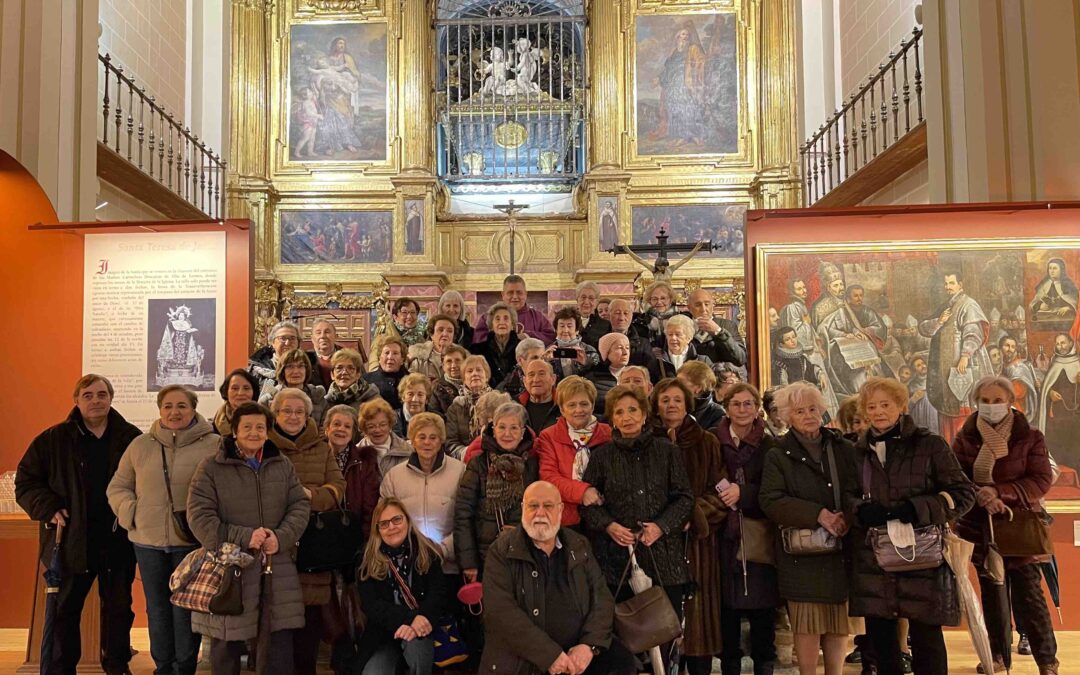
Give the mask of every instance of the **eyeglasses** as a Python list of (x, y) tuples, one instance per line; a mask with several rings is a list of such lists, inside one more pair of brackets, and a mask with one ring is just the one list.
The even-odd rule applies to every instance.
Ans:
[(332, 372), (336, 374), (352, 374), (357, 372), (356, 367), (351, 365), (341, 365), (333, 367)]
[(549, 502), (540, 503), (538, 502), (527, 502), (524, 506), (525, 511), (534, 513), (542, 509), (546, 512), (553, 512), (562, 505), (561, 503)]
[(299, 409), (295, 410), (291, 409), (281, 409), (278, 414), (283, 417), (304, 417), (307, 413), (305, 409)]
[(381, 520), (377, 521), (377, 526), (379, 530), (386, 530), (392, 527), (399, 526), (405, 522), (405, 516), (400, 514), (389, 518), (391, 519)]
[(274, 338), (274, 342), (280, 342), (284, 344), (289, 344), (299, 342), (297, 338), (293, 336), (289, 336), (279, 335)]

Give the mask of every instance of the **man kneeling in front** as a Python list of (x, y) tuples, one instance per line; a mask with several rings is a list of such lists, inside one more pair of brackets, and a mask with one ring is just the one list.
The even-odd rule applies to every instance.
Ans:
[(524, 491), (521, 526), (503, 532), (491, 547), (487, 555), (483, 584), (485, 613), (498, 619), (486, 623), (487, 636), (480, 671), (507, 674), (629, 675), (637, 672), (635, 659), (613, 635), (614, 601), (586, 538), (569, 529), (560, 529), (563, 506), (558, 489), (549, 482), (536, 481)]

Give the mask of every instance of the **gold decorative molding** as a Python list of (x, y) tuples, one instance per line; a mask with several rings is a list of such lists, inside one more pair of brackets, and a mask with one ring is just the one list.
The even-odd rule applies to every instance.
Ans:
[(253, 340), (255, 349), (268, 345), (268, 333), (271, 327), (283, 317), (281, 294), (281, 283), (274, 279), (255, 279), (255, 327)]
[(305, 7), (315, 12), (325, 12), (346, 13), (362, 11), (376, 6), (376, 0), (306, 0)]

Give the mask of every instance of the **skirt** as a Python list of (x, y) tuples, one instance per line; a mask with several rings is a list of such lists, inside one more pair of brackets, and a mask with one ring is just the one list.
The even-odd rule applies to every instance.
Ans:
[(830, 634), (845, 635), (860, 634), (864, 632), (864, 622), (862, 618), (848, 616), (848, 602), (833, 604), (792, 601), (788, 601), (787, 605), (791, 629), (794, 634), (817, 635)]

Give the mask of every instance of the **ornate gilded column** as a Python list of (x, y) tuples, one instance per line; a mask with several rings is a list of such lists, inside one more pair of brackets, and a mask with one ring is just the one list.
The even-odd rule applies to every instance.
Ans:
[(589, 3), (588, 33), (590, 101), (588, 108), (590, 118), (589, 135), (589, 172), (618, 171), (621, 167), (621, 144), (623, 113), (623, 89), (625, 85), (622, 51), (624, 38), (620, 22), (621, 2), (600, 1)]
[(402, 0), (401, 35), (401, 54), (399, 70), (402, 147), (402, 172), (408, 174), (430, 176), (433, 172), (433, 147), (434, 121), (432, 88), (434, 80), (432, 52), (433, 32), (431, 20), (435, 13), (430, 0)]

